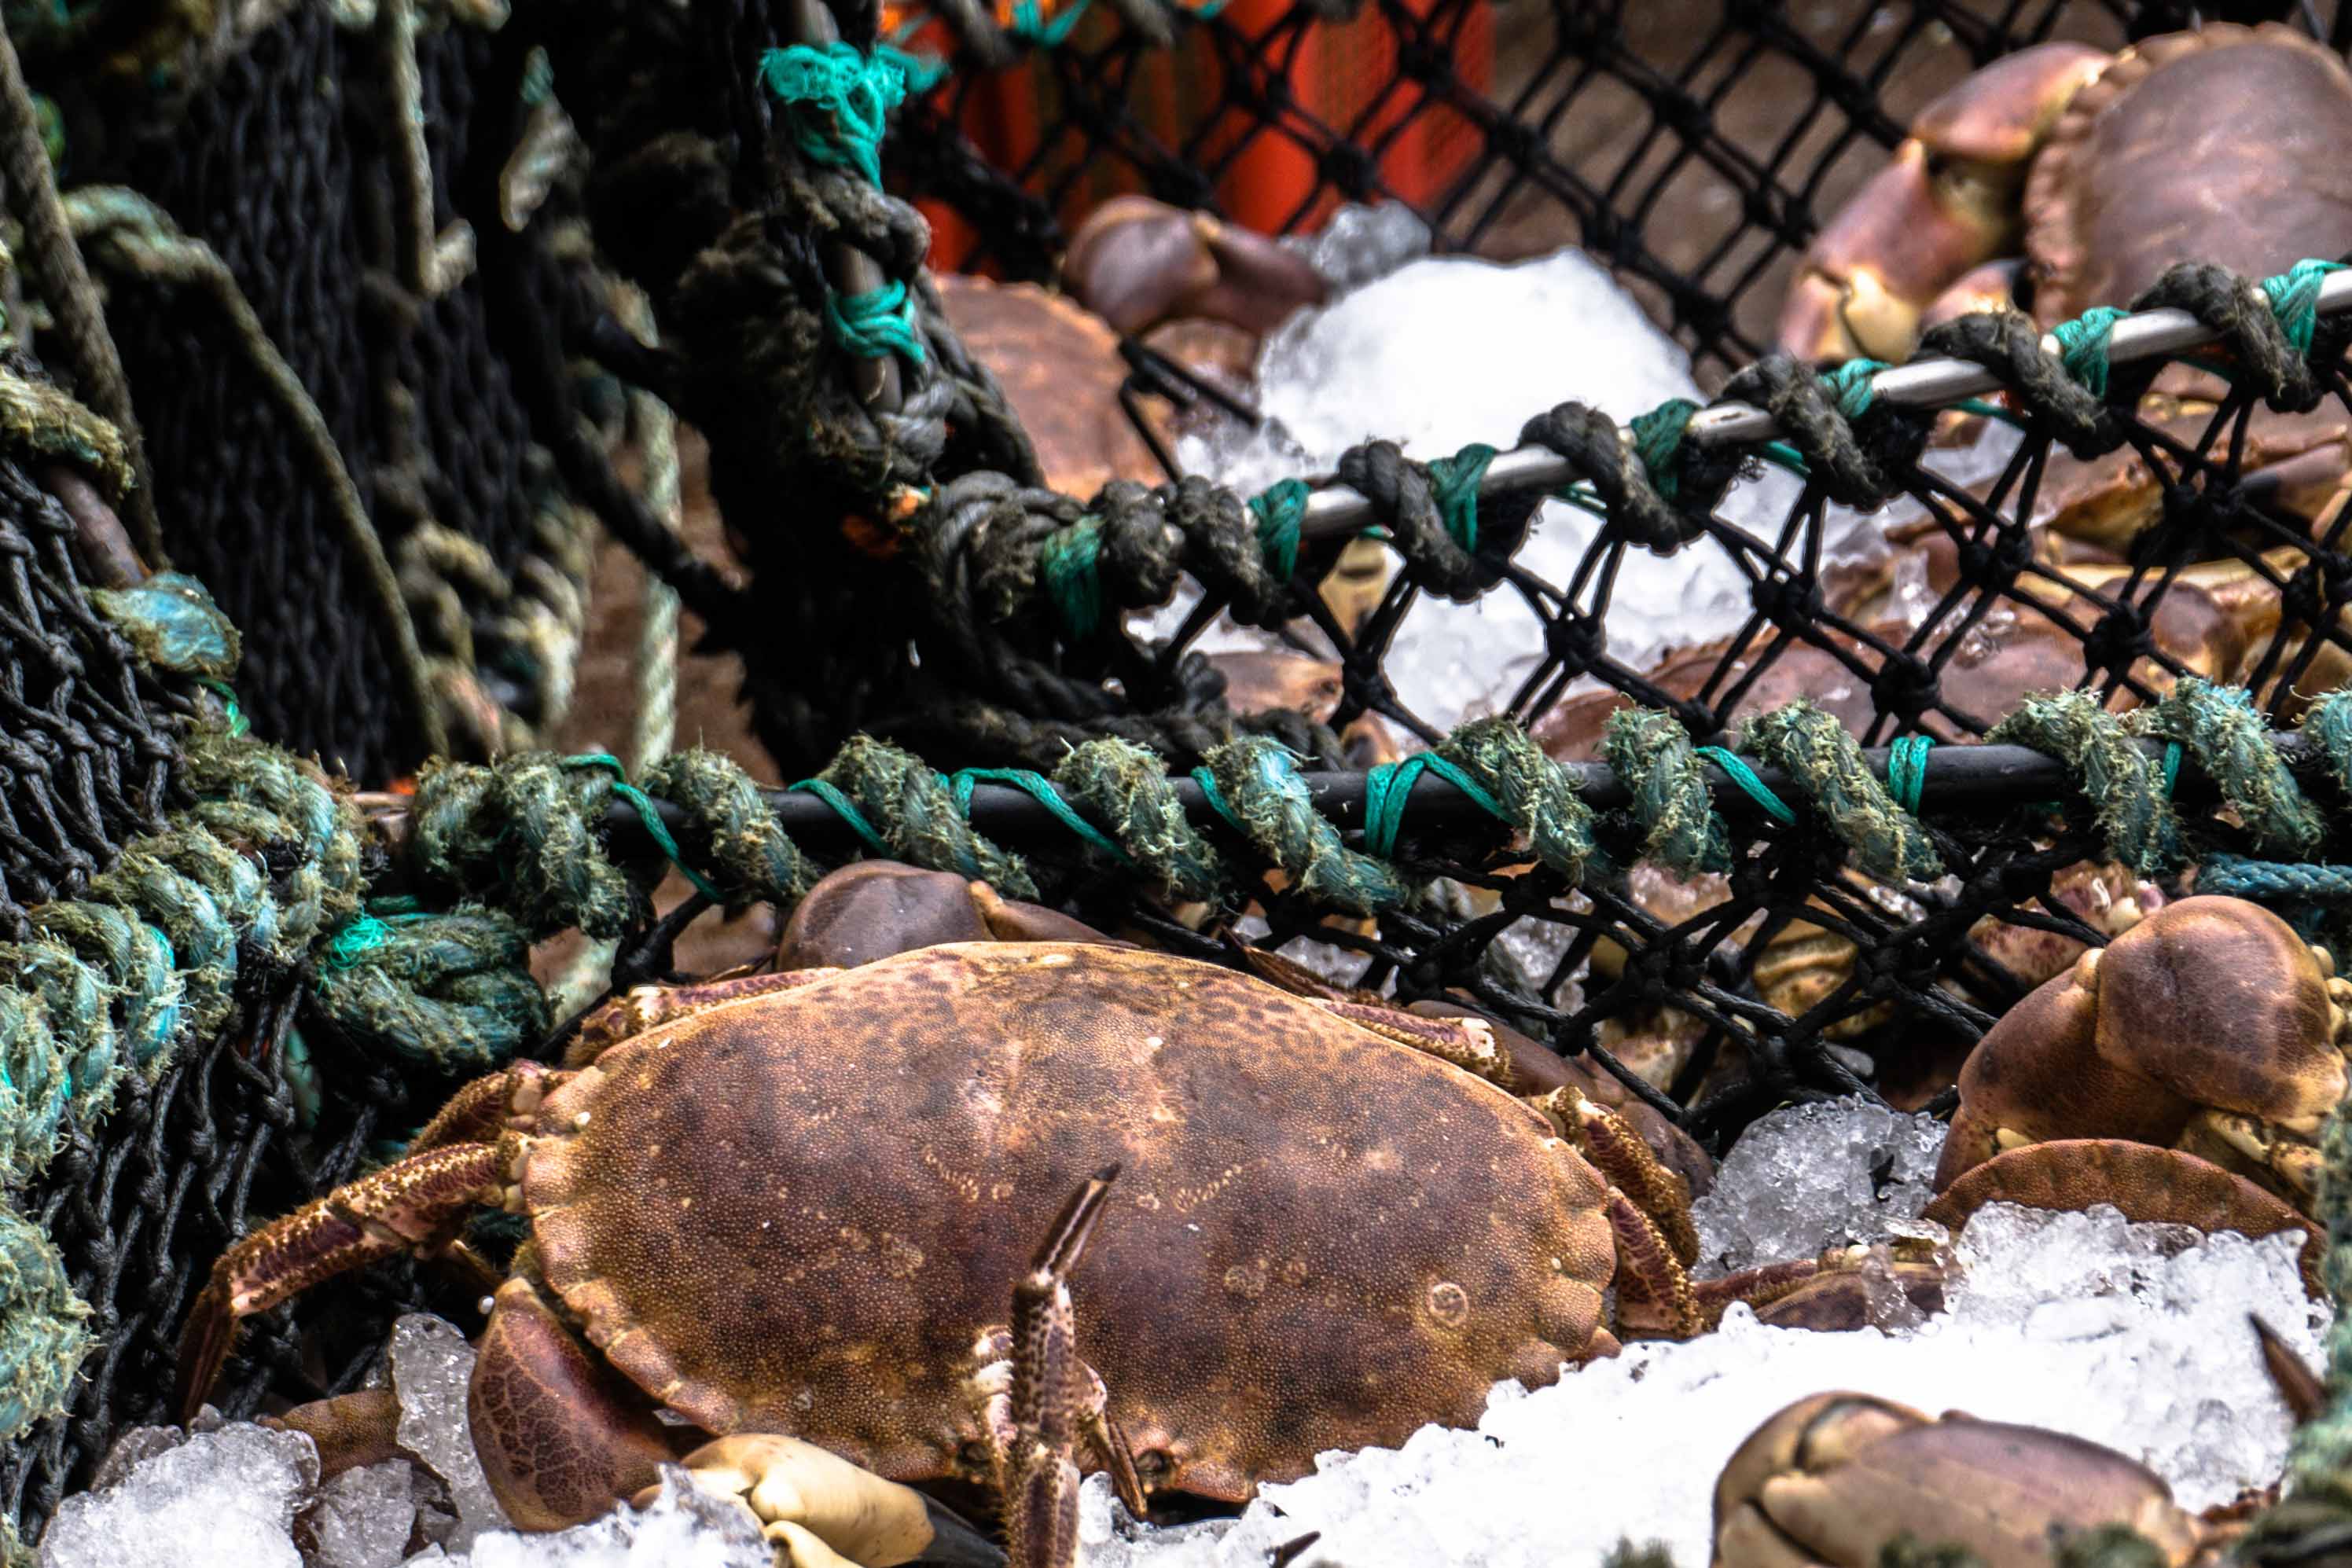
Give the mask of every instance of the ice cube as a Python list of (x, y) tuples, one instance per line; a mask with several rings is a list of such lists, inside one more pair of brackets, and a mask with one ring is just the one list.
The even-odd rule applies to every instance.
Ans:
[(142, 1437), (141, 1455), (111, 1486), (64, 1499), (40, 1538), (38, 1561), (43, 1568), (303, 1568), (290, 1534), (292, 1517), (309, 1498), (320, 1474), (316, 1448), (308, 1436), (236, 1422), (161, 1447), (151, 1428)]
[(1727, 1273), (1765, 1263), (1814, 1257), (1832, 1245), (1874, 1241), (1895, 1233), (1890, 1227), (1916, 1218), (1932, 1196), (1930, 1185), (1946, 1129), (1930, 1116), (1900, 1113), (1857, 1096), (1785, 1108), (1768, 1114), (1745, 1131), (1721, 1164), (1711, 1192), (1693, 1205), (1693, 1218), (1700, 1235), (1702, 1273)]
[(509, 1522), (489, 1489), (472, 1440), (467, 1407), (467, 1390), (476, 1354), (456, 1326), (430, 1314), (405, 1314), (394, 1323), (389, 1349), (392, 1382), (402, 1408), (396, 1436), (401, 1448), (418, 1458), (446, 1485), (459, 1521), (446, 1543), (453, 1553), (463, 1552), (479, 1531), (506, 1529)]
[(404, 1556), (416, 1521), (417, 1502), (413, 1483), (414, 1467), (407, 1459), (398, 1458), (345, 1471), (322, 1484), (307, 1521), (314, 1544), (310, 1568), (395, 1568)]

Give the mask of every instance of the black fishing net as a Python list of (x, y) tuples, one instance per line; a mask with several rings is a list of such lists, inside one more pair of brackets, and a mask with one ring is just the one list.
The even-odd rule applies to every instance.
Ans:
[[(2243, 684), (2273, 728), (2352, 674), (2352, 567), (2334, 493), (2351, 414), (2339, 331), (2309, 319), (2306, 276), (2260, 311), (2228, 277), (2178, 274), (2155, 298), (2211, 319), (2228, 372), (2135, 404), (2137, 371), (2119, 364), (2104, 400), (1997, 325), (1958, 329), (1929, 345), (1990, 363), (2004, 402), (1969, 416), (2007, 444), (1972, 481), (1939, 472), (1978, 431), (1939, 426), (1788, 365), (1750, 375), (1798, 250), (1935, 93), (1998, 55), (2055, 36), (2114, 46), (2184, 22), (2183, 7), (2100, 4), (1371, 5), (1341, 21), (1312, 9), (1177, 23), (1192, 99), (1154, 119), (1156, 54), (1107, 15), (1031, 58), (1037, 122), (993, 157), (961, 130), (994, 78), (972, 60), (900, 120), (885, 185), (967, 225), (957, 260), (1044, 277), (1076, 208), (1125, 183), (1189, 205), (1227, 203), (1255, 144), (1287, 143), (1309, 166), (1279, 223), (1307, 227), (1340, 200), (1409, 199), (1444, 247), (1510, 257), (1581, 243), (1692, 350), (1704, 379), (1779, 413), (1785, 451), (1666, 442), (1643, 465), (1571, 410), (1489, 437), (1553, 447), (1611, 517), (1573, 572), (1550, 581), (1513, 560), (1539, 496), (1491, 497), (1470, 537), (1448, 472), (1369, 444), (1340, 465), (1398, 558), (1385, 598), (1351, 627), (1314, 595), (1352, 531), (1309, 535), (1278, 574), (1243, 498), (1203, 483), (1055, 497), (992, 381), (922, 305), (931, 365), (898, 414), (845, 416), (819, 326), (833, 246), (845, 235), (894, 277), (910, 276), (927, 236), (897, 207), (802, 158), (751, 68), (785, 37), (768, 5), (524, 5), (495, 33), (432, 33), (422, 48), (441, 216), (467, 215), (483, 244), (478, 277), (430, 306), (386, 295), (385, 108), (354, 85), (365, 40), (302, 8), (204, 74), (191, 99), (68, 170), (132, 182), (225, 255), (373, 502), (386, 465), (425, 474), (432, 515), (518, 561), (528, 539), (530, 441), (742, 658), (763, 741), (793, 779), (863, 728), (937, 766), (1061, 768), (1073, 746), (1110, 736), (1147, 742), (1180, 774), (1241, 737), (1279, 739), (1320, 791), (1331, 839), (1230, 823), (1189, 783), (1192, 822), (1244, 876), (1217, 909), (1143, 895), (1138, 872), (983, 789), (974, 821), (1025, 854), (1046, 898), (1220, 962), (1242, 941), (1313, 958), (1335, 982), (1412, 999), (1463, 993), (1564, 1051), (1583, 1054), (1717, 1149), (1773, 1104), (1857, 1092), (1937, 1107), (1959, 1053), (2036, 981), (2190, 883), (2179, 861), (2117, 868), (2075, 772), (2003, 773), (1949, 759), (2032, 692), (2079, 686), (2119, 708), (2157, 704), (2188, 674)], [(442, 1092), (307, 1043), (331, 1093), (310, 1106), (284, 1070), (296, 1016), (283, 976), (257, 982), (236, 1025), (68, 1150), (33, 1194), (107, 1343), (67, 1420), (47, 1424), (7, 1460), (8, 1505), (29, 1531), (128, 1422), (161, 1418), (180, 1313), (223, 1242), (380, 1155)], [(1873, 871), (1815, 795), (1774, 804), (1717, 779), (1726, 839), (1686, 876), (1639, 864), (1648, 831), (1616, 779), (1589, 778), (1592, 846), (1576, 873), (1504, 848), (1487, 813), (1423, 805), (1384, 820), (1367, 807), (1366, 747), (1444, 743), (1395, 650), (1414, 619), (1480, 599), (1523, 607), (1524, 658), (1488, 699), (1562, 759), (1593, 758), (1620, 694), (1705, 743), (1800, 695), (1816, 699), (1864, 747), (1942, 740), (1898, 863)], [(177, 564), (207, 579), (247, 636), (240, 694), (261, 732), (380, 779), (417, 760), (365, 600), (310, 476), (202, 314), (120, 290), (112, 303)], [(750, 590), (677, 551), (583, 434), (569, 359), (585, 353), (665, 398), (709, 437), (711, 492), (743, 553)], [(537, 44), (589, 155), (579, 194), (602, 260), (650, 296), (663, 348), (637, 350), (549, 245), (505, 228), (495, 206)], [(223, 1394), (232, 1414), (355, 1385), (415, 1276), (379, 1269), (257, 1324)], [(1726, 559), (1744, 586), (1745, 621), (1676, 662), (1612, 649), (1611, 600), (1630, 551), (1666, 542)], [(2184, 709), (2177, 800), (2198, 850), (2312, 863), (2352, 860), (2338, 834), (2280, 851), (2259, 812), (2212, 800), (2243, 783)], [(1195, 644), (1220, 615), (1337, 668), (1330, 700), (1310, 712), (1252, 712)], [(1349, 30), (1382, 71), (1343, 103), (1301, 103), (1281, 68), (1311, 38)], [(1701, 506), (1735, 466), (1801, 467), (1769, 511)], [(2345, 821), (2317, 745), (2286, 751), (2294, 776)], [(1202, 597), (1181, 629), (1141, 626), (1181, 576)], [(2342, 47), (2331, 10), (2268, 6)], [(1454, 68), (1473, 23), (1484, 30), (1475, 80)], [(2328, 914), (2309, 888), (2285, 903), (2315, 931)], [(414, 423), (394, 429), (384, 379), (414, 398)], [(856, 849), (837, 821), (807, 841)]]
[[(429, 29), (416, 44), (436, 223), (469, 219), (496, 270), (428, 300), (404, 285), (394, 263), (396, 127), (380, 41), (305, 4), (247, 39), (130, 89), (68, 56), (44, 76), (44, 55), (28, 44), (28, 71), (63, 104), (65, 183), (128, 185), (217, 252), (321, 418), (390, 555), (425, 520), (480, 544), (496, 572), (511, 576), (538, 545), (536, 509), (552, 487), (513, 366), (513, 332), (535, 326), (495, 321), (489, 297), (535, 300), (540, 321), (557, 319), (547, 222), (509, 233), (498, 208), (498, 178), (523, 113), (519, 68), (492, 36), (461, 25)], [(263, 733), (369, 782), (410, 771), (424, 754), (377, 604), (336, 520), (329, 485), (220, 305), (198, 292), (114, 279), (107, 306), (146, 438), (166, 547), (176, 566), (203, 579), (247, 636), (239, 695)], [(494, 694), (526, 712), (531, 672), (499, 668), (501, 649), (474, 650)], [(560, 430), (575, 416), (564, 382), (544, 391), (564, 400), (542, 413)]]

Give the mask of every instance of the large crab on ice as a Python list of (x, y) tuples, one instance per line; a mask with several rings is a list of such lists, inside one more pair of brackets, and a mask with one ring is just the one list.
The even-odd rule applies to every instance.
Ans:
[[(183, 1401), (200, 1400), (243, 1317), (376, 1258), (447, 1249), (481, 1207), (524, 1216), (529, 1229), (480, 1336), (468, 1412), (490, 1486), (517, 1523), (544, 1530), (595, 1516), (677, 1459), (740, 1495), (783, 1539), (828, 1508), (804, 1467), (812, 1443), (895, 1483), (972, 1479), (997, 1486), (1016, 1563), (1068, 1560), (1083, 1449), (1139, 1511), (1150, 1488), (1239, 1501), (1260, 1482), (1306, 1474), (1321, 1450), (1398, 1443), (1426, 1421), (1474, 1422), (1496, 1378), (1541, 1383), (1617, 1343), (1604, 1322), (1604, 1291), (1643, 1305), (1643, 1322), (1695, 1330), (1687, 1190), (1620, 1117), (1567, 1085), (1546, 1091), (1486, 1021), (1296, 994), (1210, 964), (1055, 932), (1043, 940), (949, 942), (847, 968), (815, 967), (624, 998), (589, 1023), (562, 1069), (525, 1062), (462, 1089), (394, 1164), (247, 1237), (220, 1259), (183, 1343)], [(866, 1562), (904, 1561), (926, 1538), (919, 1509)], [(989, 899), (971, 924), (1034, 936), (1020, 907)], [(1031, 1251), (1049, 1216), (1076, 1191), (1042, 1253)]]

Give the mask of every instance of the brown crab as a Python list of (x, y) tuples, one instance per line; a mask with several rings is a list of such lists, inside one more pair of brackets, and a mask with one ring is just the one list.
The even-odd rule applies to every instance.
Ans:
[[(935, 946), (846, 970), (802, 970), (624, 998), (561, 1071), (525, 1063), (462, 1089), (398, 1162), (250, 1236), (222, 1257), (186, 1330), (182, 1396), (200, 1400), (243, 1317), (373, 1258), (446, 1248), (481, 1206), (525, 1215), (530, 1231), (483, 1332), (469, 1406), (491, 1486), (517, 1521), (541, 1529), (588, 1517), (654, 1479), (654, 1464), (706, 1437), (771, 1434), (809, 1440), (893, 1480), (1004, 1476), (1024, 1519), (1071, 1507), (1076, 1469), (1037, 1459), (1038, 1440), (987, 1413), (1005, 1387), (1004, 1291), (1033, 1268), (1034, 1215), (1109, 1163), (1125, 1166), (1093, 1258), (1077, 1275), (1090, 1373), (1060, 1336), (1029, 1355), (1024, 1421), (1087, 1436), (1137, 1508), (1143, 1484), (1227, 1500), (1309, 1469), (1319, 1450), (1398, 1442), (1423, 1422), (1474, 1420), (1496, 1377), (1549, 1382), (1564, 1364), (1612, 1350), (1601, 1294), (1609, 1286), (1696, 1327), (1677, 1248), (1622, 1187), (1664, 1197), (1668, 1228), (1688, 1237), (1683, 1191), (1621, 1119), (1569, 1088), (1529, 1102), (1507, 1092), (1510, 1058), (1481, 1019), (1433, 1019), (1353, 1002), (1305, 999), (1214, 966), (1092, 941)], [(1096, 1208), (1065, 1224), (1057, 1290)], [(759, 1459), (730, 1449), (730, 1475)]]
[(1833, 1391), (1797, 1401), (1769, 1417), (1736, 1450), (1719, 1476), (1714, 1497), (1715, 1568), (1872, 1568), (1887, 1544), (1906, 1534), (1924, 1546), (1961, 1545), (1990, 1568), (2046, 1568), (2059, 1536), (2109, 1525), (2128, 1527), (2155, 1545), (2168, 1568), (2189, 1563), (2209, 1539), (2200, 1522), (2176, 1504), (2163, 1478), (2126, 1457), (2085, 1440), (2041, 1428), (1983, 1421), (1955, 1412), (1937, 1420), (1910, 1406), (1864, 1394)]
[(2281, 271), (2301, 258), (2352, 250), (2352, 170), (2337, 153), (2352, 136), (2352, 76), (2335, 54), (2287, 26), (2217, 25), (2148, 39), (2113, 56), (2081, 44), (2050, 43), (2018, 52), (1982, 68), (1920, 111), (1891, 162), (1830, 220), (1809, 249), (1779, 324), (1781, 346), (1813, 361), (1907, 359), (1925, 323), (2000, 300), (2005, 277), (2021, 276), (2033, 314), (2046, 327), (2097, 304), (2125, 304), (2178, 261), (2215, 262), (2256, 277)]
[(1936, 1176), (1939, 1191), (2003, 1151), (2057, 1138), (2116, 1138), (2192, 1152), (2307, 1207), (2317, 1180), (2319, 1125), (2346, 1092), (2345, 1030), (2352, 985), (2334, 977), (2332, 959), (2265, 909), (2237, 898), (2194, 896), (2168, 904), (2031, 994), (1991, 1030), (1971, 1052), (1958, 1078), (1960, 1100)]

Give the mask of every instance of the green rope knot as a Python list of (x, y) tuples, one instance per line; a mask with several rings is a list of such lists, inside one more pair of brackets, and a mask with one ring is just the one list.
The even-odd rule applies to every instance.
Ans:
[(1039, 568), (1068, 637), (1075, 642), (1086, 642), (1094, 636), (1102, 620), (1102, 592), (1097, 567), (1101, 547), (1101, 523), (1089, 515), (1047, 536), (1038, 549)]
[(576, 754), (563, 758), (561, 765), (568, 768), (602, 768), (612, 773), (611, 792), (626, 801), (636, 812), (647, 834), (668, 862), (675, 865), (698, 891), (714, 903), (724, 904), (724, 896), (690, 863), (663, 820), (655, 801), (644, 790), (627, 780), (625, 768), (617, 758), (608, 753)]
[[(1683, 724), (1672, 713), (1657, 709), (1622, 709), (1609, 716), (1601, 745), (1604, 758), (1628, 790), (1633, 813), (1643, 831), (1643, 855), (1681, 876), (1729, 870), (1734, 859), (1727, 826), (1716, 810), (1699, 752)], [(1717, 761), (1736, 779), (1755, 777), (1736, 756), (1717, 747)], [(1789, 809), (1758, 781), (1766, 810)], [(1720, 760), (1727, 756), (1738, 770)]]
[(1475, 552), (1477, 544), (1479, 489), (1487, 469), (1497, 454), (1496, 447), (1473, 442), (1452, 456), (1435, 459), (1427, 465), (1434, 501), (1449, 534), (1465, 552)]
[(1247, 506), (1256, 518), (1256, 540), (1267, 565), (1278, 580), (1286, 582), (1296, 574), (1301, 527), (1312, 491), (1305, 482), (1293, 476), (1279, 480), (1248, 500)]
[(1546, 754), (1518, 722), (1498, 715), (1459, 725), (1436, 753), (1478, 784), (1494, 804), (1480, 803), (1510, 825), (1543, 864), (1573, 883), (1580, 881), (1597, 852), (1591, 831), (1591, 811), (1577, 792), (1571, 772)]
[(1836, 835), (1851, 848), (1862, 871), (1879, 878), (1925, 880), (1942, 874), (1943, 863), (1918, 821), (1900, 810), (1864, 760), (1857, 743), (1834, 716), (1802, 698), (1750, 720), (1745, 735), (1746, 748), (1783, 769)]
[(881, 183), (878, 152), (889, 113), (902, 102), (908, 88), (906, 71), (897, 59), (878, 52), (870, 57), (845, 42), (835, 41), (819, 48), (801, 44), (765, 52), (759, 62), (759, 78), (769, 92), (785, 107), (788, 123), (802, 154), (824, 166), (854, 170), (877, 187)]
[(1055, 768), (1052, 780), (1076, 807), (1090, 811), (1134, 862), (1148, 871), (1171, 895), (1188, 900), (1215, 899), (1226, 884), (1228, 873), (1215, 850), (1192, 824), (1158, 755), (1125, 740), (1105, 738), (1087, 742), (1073, 749)]
[(1337, 828), (1317, 812), (1293, 752), (1267, 737), (1245, 737), (1211, 750), (1204, 758), (1203, 778), (1213, 808), (1272, 861), (1305, 895), (1360, 917), (1402, 904), (1409, 889), (1395, 872), (1379, 861), (1345, 848)]
[(698, 747), (670, 753), (645, 775), (647, 791), (675, 805), (681, 817), (677, 835), (694, 861), (726, 894), (723, 904), (730, 912), (763, 901), (784, 910), (798, 901), (823, 873), (793, 843), (751, 778), (730, 758)]
[(847, 741), (822, 774), (800, 786), (816, 793), (855, 826), (862, 818), (878, 852), (929, 869), (951, 869), (971, 880), (985, 881), (1008, 898), (1035, 898), (1038, 891), (1024, 862), (977, 833), (959, 809), (950, 782), (913, 755), (861, 734)]
[(370, 914), (346, 930), (368, 933), (341, 963), (331, 958), (311, 989), (320, 1011), (345, 1039), (378, 1058), (430, 1064), (438, 1072), (476, 1074), (499, 1069), (546, 1034), (550, 1024), (548, 1001), (530, 974), (530, 944), (515, 920), (473, 905), (447, 913), (396, 915), (389, 924)]
[(856, 294), (827, 293), (823, 308), (828, 333), (838, 347), (856, 357), (875, 360), (895, 353), (919, 365), (926, 361), (926, 350), (916, 330), (913, 302), (905, 280), (892, 280), (873, 291)]
[(2262, 280), (2261, 287), (2285, 339), (2299, 355), (2308, 357), (2316, 330), (2318, 298), (2326, 275), (2343, 268), (2342, 263), (2318, 258), (2305, 258), (2294, 264), (2286, 273)]
[[(2185, 676), (2156, 705), (2135, 711), (2127, 722), (2136, 732), (2164, 738), (2191, 751), (2248, 829), (2259, 849), (2296, 859), (2307, 859), (2323, 839), (2326, 826), (2317, 810), (2304, 795), (2270, 739), (2268, 725), (2244, 688), (2219, 686), (2195, 676)], [(2170, 797), (2170, 775), (2179, 765), (2173, 758), (2167, 768), (2166, 796)]]
[(2158, 770), (2140, 750), (2129, 727), (2089, 693), (2071, 691), (2027, 697), (1985, 737), (1988, 742), (2020, 744), (2061, 762), (2077, 790), (2095, 807), (2095, 821), (2105, 839), (2106, 856), (2142, 876), (2157, 875), (2178, 864), (2182, 857), (2182, 828)]
[(2060, 346), (2060, 360), (2066, 372), (2095, 397), (2105, 398), (2110, 376), (2109, 344), (2115, 326), (2131, 312), (2113, 306), (2092, 307), (2072, 319), (2057, 323), (2051, 330)]

